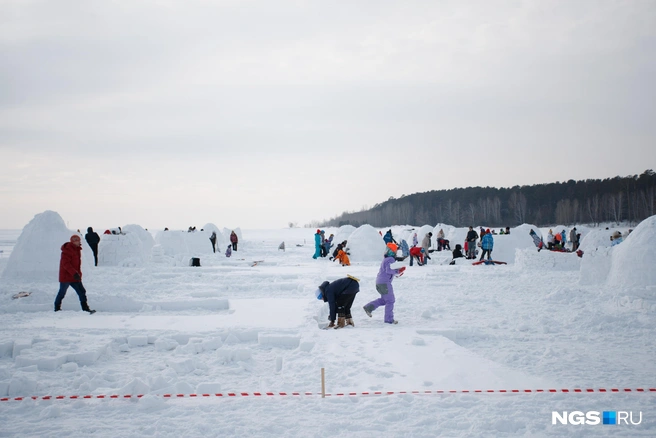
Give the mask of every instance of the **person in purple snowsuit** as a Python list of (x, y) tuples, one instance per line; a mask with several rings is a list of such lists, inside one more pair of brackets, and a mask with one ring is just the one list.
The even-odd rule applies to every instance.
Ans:
[(372, 318), (372, 312), (377, 308), (383, 305), (385, 306), (384, 323), (397, 324), (393, 314), (395, 299), (392, 283), (394, 276), (401, 275), (406, 268), (402, 267), (399, 269), (392, 269), (390, 265), (396, 261), (395, 256), (392, 250), (388, 248), (385, 255), (384, 259), (381, 264), (376, 280), (376, 289), (381, 297), (366, 304), (363, 308), (366, 314)]

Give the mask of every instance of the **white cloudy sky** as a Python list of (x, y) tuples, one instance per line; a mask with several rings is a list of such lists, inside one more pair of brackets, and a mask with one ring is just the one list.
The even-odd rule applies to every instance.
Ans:
[(334, 1), (55, 1), (4, 0), (0, 4), (0, 228), (21, 228), (37, 213), (50, 209), (59, 212), (71, 228), (115, 226), (134, 222), (147, 227), (183, 228), (213, 222), (220, 226), (251, 228), (285, 227), (291, 220), (301, 225), (408, 193), (479, 185), (506, 186), (634, 174), (656, 167), (656, 1)]

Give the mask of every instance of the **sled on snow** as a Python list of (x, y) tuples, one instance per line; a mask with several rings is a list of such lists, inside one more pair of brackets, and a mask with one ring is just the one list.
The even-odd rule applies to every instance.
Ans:
[(23, 291), (16, 294), (12, 295), (12, 299), (16, 299), (29, 296), (31, 295), (31, 292), (27, 292)]

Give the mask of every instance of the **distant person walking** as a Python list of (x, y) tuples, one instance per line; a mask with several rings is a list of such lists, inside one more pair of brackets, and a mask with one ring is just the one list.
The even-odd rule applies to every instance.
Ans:
[(238, 237), (234, 230), (233, 230), (230, 235), (230, 241), (232, 245), (232, 249), (237, 252)]
[(213, 253), (216, 253), (216, 248), (217, 236), (215, 231), (213, 231), (209, 239), (211, 241), (213, 249)]
[(98, 247), (100, 240), (99, 235), (94, 231), (92, 227), (88, 227), (86, 236), (85, 234), (85, 239), (88, 244), (92, 250), (93, 253), (95, 266), (98, 266)]
[(54, 312), (61, 311), (61, 303), (65, 296), (69, 286), (73, 288), (78, 295), (82, 310), (93, 314), (96, 310), (91, 310), (88, 306), (87, 302), (86, 291), (82, 283), (81, 262), (81, 237), (76, 234), (70, 237), (70, 241), (63, 244), (61, 248), (62, 252), (60, 262), (59, 277), (60, 287), (54, 303)]

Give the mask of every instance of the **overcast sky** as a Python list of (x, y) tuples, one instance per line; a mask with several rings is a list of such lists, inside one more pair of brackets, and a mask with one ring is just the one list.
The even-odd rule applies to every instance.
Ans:
[(656, 1), (301, 1), (104, 1), (4, 1), (0, 2), (0, 228), (22, 228), (36, 213), (55, 209), (72, 228), (105, 227), (136, 223), (150, 229), (199, 227), (210, 221), (221, 227), (273, 228), (325, 219), (405, 194), (478, 185), (501, 187), (568, 180), (632, 175), (656, 166)]

